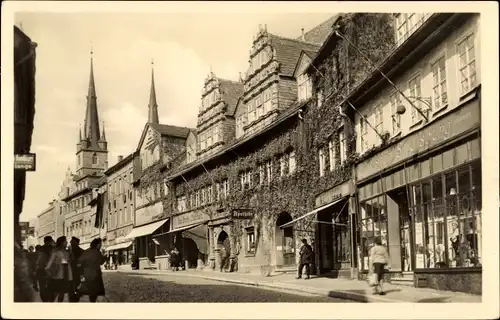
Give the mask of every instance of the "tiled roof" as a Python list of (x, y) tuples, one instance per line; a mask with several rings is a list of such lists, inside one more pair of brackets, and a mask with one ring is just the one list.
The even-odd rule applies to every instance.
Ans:
[[(332, 27), (335, 22), (340, 15), (341, 14), (336, 14), (332, 16), (332, 17), (315, 27), (304, 34), (305, 41), (322, 45), (324, 42), (332, 31)], [(297, 40), (299, 40), (303, 37), (301, 37)]]
[(236, 106), (238, 102), (238, 99), (242, 96), (244, 91), (244, 87), (242, 83), (235, 81), (224, 79), (218, 78), (223, 99), (227, 104), (227, 109), (226, 114), (231, 116), (234, 114)]
[(190, 130), (196, 130), (192, 128), (174, 126), (170, 125), (159, 124), (153, 123), (149, 123), (150, 126), (157, 131), (162, 135), (177, 137), (183, 138), (187, 138), (188, 134)]
[(292, 39), (286, 38), (271, 34), (269, 34), (271, 41), (271, 45), (276, 51), (277, 60), (280, 62), (281, 66), (280, 73), (286, 76), (293, 76), (294, 71), (298, 60), (302, 51), (316, 51), (320, 49), (320, 45)]
[(303, 50), (307, 56), (308, 55), (311, 59), (316, 55), (317, 51), (318, 50), (313, 51), (307, 50)]

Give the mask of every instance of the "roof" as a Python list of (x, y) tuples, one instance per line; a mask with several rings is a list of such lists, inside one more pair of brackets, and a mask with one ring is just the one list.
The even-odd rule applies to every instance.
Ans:
[(238, 100), (242, 96), (244, 91), (244, 85), (240, 82), (219, 78), (217, 78), (219, 83), (223, 101), (227, 103), (227, 109), (226, 114), (231, 116), (234, 114)]
[(128, 163), (133, 161), (133, 157), (135, 153), (136, 152), (133, 152), (127, 156), (120, 161), (118, 162), (114, 165), (108, 168), (104, 173), (106, 175), (108, 175), (114, 172), (123, 167)]
[[(305, 41), (311, 42), (312, 43), (323, 44), (330, 34), (332, 30), (332, 27), (335, 22), (340, 14), (335, 14), (327, 20), (318, 25), (304, 34)], [(297, 40), (299, 40), (303, 37), (301, 37)]]
[[(309, 57), (312, 60), (315, 56), (317, 51), (302, 50), (302, 52), (301, 53), (294, 69), (293, 75), (296, 77), (297, 77), (297, 73), (302, 61), (304, 55), (305, 56)], [(305, 69), (307, 72), (308, 66), (308, 64)]]
[(194, 130), (196, 129), (185, 127), (181, 127), (169, 125), (160, 124), (152, 123), (148, 123), (152, 128), (158, 132), (163, 136), (169, 136), (182, 138), (186, 139), (190, 130)]
[(325, 38), (325, 40), (323, 41), (321, 46), (317, 53), (313, 58), (309, 67), (307, 71), (311, 71), (310, 70), (312, 66), (316, 66), (325, 56), (327, 56), (330, 51), (330, 50), (326, 49), (335, 41), (333, 40), (338, 40), (333, 31), (333, 27), (339, 20), (343, 18), (343, 15), (339, 14), (333, 16), (329, 21), (331, 20), (331, 24), (329, 24), (329, 31)]
[(222, 149), (218, 152), (208, 157), (203, 157), (198, 159), (183, 166), (174, 169), (171, 175), (166, 178), (170, 180), (180, 176), (183, 174), (219, 157), (229, 151), (233, 150), (242, 145), (268, 132), (272, 129), (276, 127), (283, 122), (296, 114), (305, 106), (309, 103), (310, 99), (302, 101), (296, 101), (289, 106), (286, 110), (279, 114), (278, 118), (263, 128), (263, 129), (256, 132), (241, 139), (233, 140)]
[(319, 51), (320, 45), (299, 40), (291, 39), (271, 34), (267, 34), (271, 40), (271, 45), (276, 52), (276, 57), (277, 61), (281, 63), (280, 73), (283, 75), (292, 77), (298, 60), (303, 50), (305, 51), (314, 52)]

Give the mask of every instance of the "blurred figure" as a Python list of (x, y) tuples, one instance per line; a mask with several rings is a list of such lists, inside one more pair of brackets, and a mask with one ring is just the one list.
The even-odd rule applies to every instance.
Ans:
[(33, 290), (31, 278), (29, 273), (29, 269), (28, 262), (23, 251), (22, 252), (21, 245), (17, 242), (15, 242), (14, 247), (14, 302), (33, 302), (35, 293)]
[(69, 254), (66, 248), (67, 246), (67, 241), (65, 236), (57, 238), (56, 246), (51, 255), (45, 269), (50, 278), (50, 285), (55, 295), (56, 296), (52, 299), (57, 298), (57, 302), (63, 302), (65, 294), (70, 294), (70, 289), (73, 279), (71, 269), (69, 264), (70, 260)]
[(170, 254), (170, 263), (173, 271), (177, 271), (180, 263), (180, 255), (179, 251), (176, 246), (174, 246)]
[(374, 294), (384, 295), (383, 286), (385, 266), (389, 264), (389, 255), (387, 247), (383, 245), (380, 237), (376, 237), (375, 240), (374, 246), (370, 249), (369, 253), (371, 264), (370, 272), (371, 272), (377, 275), (377, 279), (378, 283), (374, 288)]
[(70, 252), (70, 263), (73, 279), (69, 296), (71, 302), (78, 302), (80, 297), (79, 296), (78, 290), (80, 283), (81, 270), (78, 267), (78, 261), (84, 251), (79, 245), (81, 239), (75, 238), (77, 237), (72, 237), (69, 248)]
[(92, 240), (89, 249), (85, 250), (79, 259), (78, 264), (82, 269), (83, 276), (81, 280), (80, 290), (80, 294), (89, 296), (90, 302), (96, 302), (98, 296), (104, 296), (105, 292), (104, 283), (103, 284), (101, 265), (105, 264), (105, 258), (101, 252), (102, 243), (102, 239), (99, 238)]
[(51, 253), (55, 244), (53, 238), (47, 235), (44, 239), (44, 245), (40, 247), (37, 251), (36, 270), (36, 278), (38, 282), (38, 286), (42, 302), (48, 302), (53, 301), (53, 293), (50, 284), (48, 275), (45, 270), (46, 265), (49, 260)]
[(302, 239), (303, 246), (301, 247), (300, 252), (300, 262), (298, 270), (298, 274), (297, 279), (301, 279), (302, 277), (302, 273), (304, 266), (306, 269), (306, 279), (310, 279), (310, 265), (312, 262), (313, 251), (311, 246), (308, 244), (306, 239)]
[[(28, 261), (29, 269), (29, 273), (32, 280), (32, 285), (34, 290), (38, 292), (38, 287), (36, 273), (36, 268), (37, 254), (35, 251), (33, 246), (30, 246), (27, 253), (26, 252), (26, 257)], [(37, 245), (37, 247), (41, 247), (39, 246)]]

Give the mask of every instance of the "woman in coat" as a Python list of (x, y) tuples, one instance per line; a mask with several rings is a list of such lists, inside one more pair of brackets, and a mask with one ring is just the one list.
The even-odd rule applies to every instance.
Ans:
[(79, 259), (78, 263), (82, 270), (83, 277), (80, 289), (80, 294), (88, 295), (90, 302), (96, 302), (98, 296), (105, 296), (105, 291), (102, 276), (101, 265), (105, 264), (105, 258), (101, 252), (102, 240), (98, 238), (91, 241), (89, 249), (85, 250)]
[(46, 272), (49, 277), (49, 285), (58, 302), (64, 302), (64, 294), (69, 294), (70, 285), (72, 281), (72, 271), (69, 265), (70, 258), (67, 249), (66, 251), (67, 243), (66, 237), (62, 236), (57, 239), (55, 248), (52, 252), (45, 268)]
[(387, 248), (383, 245), (380, 237), (375, 237), (375, 245), (370, 249), (369, 253), (371, 264), (371, 272), (376, 273), (378, 282), (374, 289), (374, 294), (384, 295), (383, 286), (382, 287), (384, 276), (384, 270), (385, 266), (389, 264), (389, 256)]

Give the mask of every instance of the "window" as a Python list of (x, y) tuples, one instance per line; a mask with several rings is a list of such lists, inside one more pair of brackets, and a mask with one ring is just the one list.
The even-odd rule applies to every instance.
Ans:
[(263, 95), (258, 95), (255, 100), (256, 110), (256, 119), (260, 118), (263, 114), (262, 96)]
[(122, 198), (124, 205), (127, 201), (127, 196), (124, 192), (122, 195)]
[(212, 146), (213, 143), (212, 128), (208, 128), (206, 132), (206, 138), (207, 136), (206, 142), (206, 146), (208, 147)]
[(271, 98), (272, 94), (271, 93), (271, 89), (266, 89), (268, 90), (264, 91), (264, 114), (266, 114), (270, 111), (272, 110), (272, 102)]
[(213, 142), (214, 144), (220, 141), (222, 141), (222, 139), (220, 135), (219, 125), (217, 123), (213, 128)]
[(381, 105), (379, 103), (374, 109), (375, 120), (374, 125), (376, 130), (380, 133), (382, 133), (384, 129), (383, 122), (383, 109)]
[(286, 169), (286, 155), (282, 155), (279, 159), (280, 161), (280, 177), (282, 177), (286, 175), (287, 174)]
[(224, 179), (222, 183), (223, 189), (223, 193), (222, 193), (225, 199), (229, 194), (230, 190), (229, 186), (229, 182), (227, 178), (225, 179)]
[(263, 185), (266, 179), (265, 178), (265, 165), (263, 164), (259, 164), (259, 184), (262, 185)]
[(270, 161), (267, 161), (266, 166), (267, 180), (268, 184), (270, 184), (272, 180), (272, 175), (273, 171), (272, 164), (272, 160), (268, 160)]
[(255, 101), (251, 101), (248, 105), (247, 107), (248, 117), (248, 123), (250, 123), (256, 120), (256, 114), (255, 105)]
[(328, 145), (329, 153), (329, 159), (330, 171), (333, 171), (335, 168), (336, 163), (335, 150), (335, 144), (333, 139), (329, 141), (329, 147)]
[(434, 62), (431, 66), (431, 70), (433, 77), (433, 103), (434, 111), (440, 110), (442, 108), (446, 106), (448, 102), (447, 97), (447, 84), (446, 75), (445, 58), (446, 57), (442, 56)]
[(340, 163), (342, 164), (345, 162), (346, 158), (346, 144), (344, 132), (344, 128), (341, 128), (341, 130), (339, 134), (340, 152)]
[(296, 169), (296, 164), (295, 151), (291, 151), (293, 152), (290, 152), (288, 157), (289, 163), (289, 173), (294, 173)]
[(256, 240), (254, 227), (248, 227), (250, 228), (246, 228), (246, 244), (245, 246), (247, 255), (248, 254), (255, 254), (256, 250), (256, 244), (255, 240)]
[(396, 135), (401, 132), (401, 115), (397, 113), (397, 109), (400, 104), (401, 106), (401, 97), (399, 93), (400, 92), (394, 92), (390, 95), (390, 99), (392, 118), (392, 131), (393, 135)]
[(182, 212), (186, 211), (186, 196), (184, 195), (182, 196), (177, 197), (177, 210), (178, 212)]
[[(415, 106), (421, 110), (424, 108), (422, 108), (421, 95), (421, 82), (420, 75), (415, 75), (409, 82), (409, 89), (410, 99), (414, 100), (414, 102)], [(411, 110), (411, 116), (412, 124), (414, 124), (422, 120), (422, 116), (412, 105)]]
[(240, 174), (241, 189), (244, 190), (249, 189), (251, 186), (251, 177), (252, 173), (251, 170), (249, 170), (241, 173)]
[(212, 203), (213, 201), (213, 186), (211, 185), (206, 187), (206, 202), (208, 203)]
[(312, 86), (311, 79), (306, 75), (308, 74), (303, 74), (299, 76), (297, 80), (298, 84), (298, 100), (301, 101), (305, 100), (310, 98), (312, 94)]
[(363, 152), (367, 150), (368, 148), (368, 139), (367, 128), (368, 124), (366, 122), (366, 118), (363, 117), (365, 116), (361, 116), (360, 119), (360, 144), (361, 152)]
[(319, 163), (320, 177), (324, 176), (326, 167), (325, 162), (326, 159), (325, 158), (324, 150), (322, 149), (323, 148), (319, 149)]
[(430, 15), (429, 13), (398, 13), (396, 16), (396, 41), (398, 45), (402, 44), (409, 36), (417, 30)]
[(201, 202), (200, 203), (201, 198), (200, 200), (201, 195), (200, 194), (200, 190), (196, 190), (195, 193), (195, 207), (199, 207)]
[(321, 89), (317, 91), (317, 106), (320, 107), (321, 107), (324, 101), (324, 96), (323, 89), (322, 91)]
[(238, 117), (236, 120), (236, 136), (238, 137), (242, 135), (243, 135), (243, 126), (242, 117)]
[(360, 228), (361, 232), (360, 236), (361, 240), (361, 248), (359, 265), (362, 266), (362, 270), (368, 270), (370, 264), (369, 257), (369, 249), (373, 246), (375, 238), (379, 236), (382, 240), (382, 243), (387, 246), (388, 237), (387, 228), (387, 217), (385, 203), (385, 196), (381, 196), (370, 200), (360, 203), (361, 214), (360, 221)]
[(98, 163), (98, 158), (95, 152), (92, 157), (92, 163), (93, 165), (97, 165)]
[(476, 68), (475, 53), (474, 38), (473, 33), (461, 41), (457, 46), (458, 55), (459, 63), (459, 67), (461, 86), (460, 90), (462, 95), (466, 93), (476, 86)]

